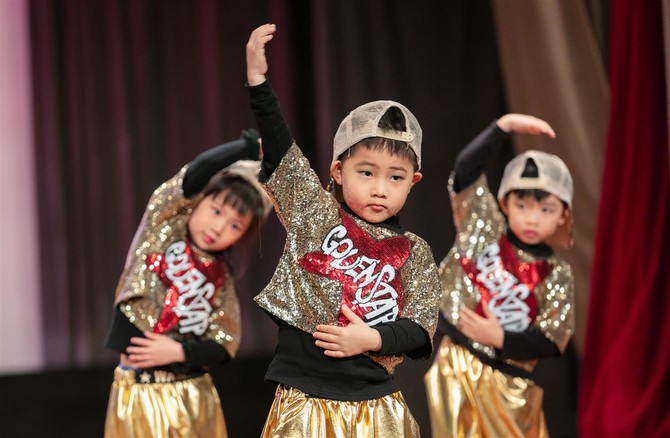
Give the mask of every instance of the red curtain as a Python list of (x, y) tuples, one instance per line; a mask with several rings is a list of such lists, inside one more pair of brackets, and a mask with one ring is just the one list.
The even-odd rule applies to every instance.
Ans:
[(587, 437), (643, 437), (670, 436), (670, 344), (666, 336), (670, 333), (670, 281), (667, 276), (670, 256), (670, 188), (668, 164), (668, 135), (661, 12), (661, 2), (629, 0), (612, 3), (610, 61), (611, 100), (610, 119), (592, 277), (586, 337), (580, 380), (579, 410), (581, 435)]

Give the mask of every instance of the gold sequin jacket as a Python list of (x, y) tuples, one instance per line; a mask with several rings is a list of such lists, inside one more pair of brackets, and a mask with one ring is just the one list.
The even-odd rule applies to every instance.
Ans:
[[(499, 208), (496, 200), (490, 191), (485, 176), (483, 175), (469, 187), (456, 194), (454, 187), (453, 175), (449, 182), (449, 190), (457, 235), (454, 245), (438, 267), (443, 290), (440, 306), (441, 311), (446, 320), (454, 326), (458, 326), (459, 312), (462, 306), (474, 309), (481, 300), (481, 292), (463, 270), (462, 259), (474, 260), (492, 245), (497, 245), (501, 238), (507, 231), (507, 223)], [(566, 261), (556, 255), (552, 255), (545, 260), (551, 266), (551, 270), (545, 278), (533, 288), (537, 307), (535, 317), (527, 329), (537, 329), (556, 345), (560, 351), (564, 350), (574, 330), (574, 315), (573, 306), (574, 282), (570, 266)], [(508, 364), (530, 372), (535, 367), (536, 360), (521, 361), (505, 359)], [(515, 255), (521, 263), (532, 263), (538, 261), (536, 257), (514, 246)], [(486, 356), (493, 359), (496, 354), (493, 348), (470, 341), (470, 346)]]
[[(342, 225), (341, 207), (330, 193), (323, 189), (317, 176), (295, 142), (290, 148), (265, 186), (274, 204), (278, 215), (287, 232), (285, 248), (271, 281), (255, 299), (262, 308), (291, 325), (308, 333), (314, 333), (318, 324), (337, 324), (342, 301), (343, 287), (339, 281), (308, 272), (300, 266), (300, 261), (306, 254), (319, 252), (326, 236), (336, 227)], [(400, 269), (403, 292), (402, 313), (396, 317), (406, 318), (421, 326), (432, 338), (436, 326), (440, 288), (436, 265), (431, 250), (425, 241), (412, 233), (405, 231), (405, 235), (411, 242), (411, 253)], [(369, 223), (358, 218), (353, 218), (357, 226), (377, 241), (398, 236), (397, 232)], [(370, 355), (371, 359), (383, 366), (390, 374), (395, 366), (402, 361), (402, 356), (381, 356)]]
[[(239, 346), (241, 332), (239, 303), (235, 291), (233, 279), (225, 265), (212, 254), (200, 250), (189, 242), (187, 236), (188, 231), (187, 224), (193, 210), (202, 196), (197, 196), (192, 199), (184, 198), (182, 184), (188, 165), (183, 167), (179, 173), (156, 189), (150, 199), (126, 259), (126, 264), (117, 287), (115, 303), (133, 325), (143, 331), (155, 331), (158, 324), (165, 324), (161, 332), (178, 340), (193, 341), (210, 339), (223, 346), (232, 358)], [(193, 263), (191, 270), (173, 270), (172, 279), (160, 275), (160, 261), (176, 266), (187, 251)], [(177, 308), (176, 316), (173, 312), (171, 323), (164, 322), (168, 306), (177, 306), (175, 298), (181, 284), (181, 292), (189, 295), (181, 312)], [(196, 306), (193, 295), (202, 291), (207, 287), (214, 289), (196, 298), (201, 300)], [(189, 289), (188, 282), (197, 286)], [(175, 318), (181, 319), (180, 323), (176, 323)]]

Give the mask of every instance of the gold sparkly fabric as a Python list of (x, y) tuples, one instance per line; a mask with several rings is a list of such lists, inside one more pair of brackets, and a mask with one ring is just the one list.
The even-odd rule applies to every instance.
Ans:
[(109, 400), (105, 426), (105, 438), (193, 438), (202, 437), (227, 438), (225, 421), (219, 398), (210, 375), (206, 374), (196, 378), (169, 383), (136, 384), (135, 372), (117, 367), (115, 373)]
[(311, 397), (297, 389), (281, 385), (277, 389), (261, 438), (381, 438), (420, 437), (419, 428), (400, 392), (395, 393), (376, 399), (360, 401), (340, 401)]
[(547, 438), (548, 434), (542, 407), (543, 390), (530, 380), (507, 375), (484, 364), (465, 347), (452, 344), (448, 337), (444, 337), (432, 366), (425, 377), (432, 433), (433, 438), (461, 437), (466, 438), (493, 437), (506, 437)]
[[(126, 260), (126, 266), (117, 287), (115, 303), (132, 323), (142, 331), (153, 331), (166, 304), (166, 296), (169, 289), (156, 273), (149, 269), (146, 259), (156, 255), (165, 256), (167, 250), (175, 243), (186, 242), (188, 221), (193, 210), (202, 197), (188, 199), (183, 196), (182, 183), (187, 167), (185, 166), (179, 173), (156, 189), (150, 199), (141, 223), (137, 231)], [(193, 245), (187, 244), (195, 263), (201, 266), (216, 267), (222, 269), (223, 280), (222, 285), (217, 287), (210, 301), (211, 312), (204, 324), (198, 326), (199, 333), (190, 332), (180, 329), (180, 324), (175, 324), (167, 331), (161, 332), (177, 340), (210, 339), (220, 343), (233, 358), (239, 346), (241, 330), (239, 304), (234, 287), (234, 282), (225, 266), (211, 254), (200, 250)]]
[[(506, 221), (488, 187), (483, 174), (472, 186), (459, 193), (453, 192), (453, 182), (451, 178), (449, 185), (457, 235), (454, 245), (439, 267), (443, 290), (440, 307), (443, 314), (450, 323), (457, 327), (460, 308), (464, 306), (474, 309), (481, 299), (480, 291), (464, 273), (460, 258), (465, 257), (473, 259), (486, 248), (500, 240), (501, 235), (506, 232)], [(552, 266), (551, 272), (533, 289), (537, 304), (537, 315), (532, 324), (563, 351), (574, 330), (574, 311), (573, 307), (574, 281), (569, 264), (555, 254), (545, 260)], [(520, 249), (515, 249), (516, 257), (522, 262), (530, 263), (536, 261), (536, 257)], [(537, 361), (505, 361), (510, 364), (531, 372)], [(472, 342), (474, 348), (492, 358), (495, 356), (494, 349)]]
[[(330, 232), (343, 223), (341, 208), (332, 195), (323, 189), (317, 176), (298, 147), (293, 144), (265, 187), (287, 232), (285, 249), (270, 283), (255, 299), (261, 307), (288, 323), (308, 333), (314, 333), (318, 324), (338, 324), (343, 293), (343, 283), (334, 279), (311, 273), (301, 267), (300, 261), (306, 254), (320, 252), (325, 238)], [(439, 278), (432, 252), (426, 242), (412, 233), (406, 231), (403, 235), (411, 241), (411, 253), (400, 269), (403, 293), (402, 311), (394, 320), (400, 317), (409, 319), (423, 327), (432, 336), (435, 330), (440, 292)], [(357, 226), (378, 242), (398, 236), (397, 232), (371, 224), (357, 218), (352, 218)], [(370, 356), (370, 358), (385, 367), (390, 374), (395, 366), (402, 360), (402, 356)]]

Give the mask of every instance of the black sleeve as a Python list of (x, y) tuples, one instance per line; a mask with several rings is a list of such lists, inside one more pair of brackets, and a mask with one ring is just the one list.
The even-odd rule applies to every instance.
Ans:
[(261, 170), (259, 177), (260, 182), (266, 182), (280, 163), (285, 154), (293, 143), (293, 139), (281, 112), (279, 102), (269, 82), (265, 82), (256, 86), (247, 86), (251, 107), (257, 122), (262, 142), (263, 156)]
[(494, 121), (471, 141), (465, 148), (460, 151), (455, 161), (454, 170), (455, 177), (454, 181), (454, 190), (458, 192), (474, 183), (477, 179), (484, 171), (496, 151), (509, 139), (509, 135), (497, 126), (496, 122)]
[(184, 177), (182, 188), (186, 198), (191, 198), (198, 194), (218, 171), (230, 165), (239, 160), (258, 160), (260, 153), (259, 137), (257, 131), (250, 129), (243, 131), (240, 139), (228, 142), (204, 151), (191, 162)]
[(550, 357), (559, 356), (560, 352), (557, 346), (543, 334), (539, 331), (535, 329), (529, 329), (523, 332), (517, 333), (505, 331), (502, 350), (496, 350), (498, 357), (502, 359), (523, 360), (530, 360)]
[[(230, 360), (230, 356), (223, 346), (211, 340), (205, 340), (201, 341), (188, 341), (182, 342), (185, 355), (185, 363), (176, 364), (172, 364), (171, 368), (178, 372), (186, 372), (193, 367), (204, 368), (211, 367), (226, 362)], [(130, 337), (144, 337), (143, 333), (134, 325), (133, 325), (123, 313), (118, 306), (114, 312), (112, 322), (105, 342), (105, 346), (125, 355), (127, 347), (131, 346)]]
[[(530, 329), (520, 333), (516, 333), (505, 331), (503, 345), (503, 349), (495, 349), (497, 359), (530, 360), (558, 356), (560, 353), (556, 345), (540, 332), (534, 329)], [(438, 332), (448, 336), (457, 344), (468, 345), (469, 339), (452, 324), (440, 313), (438, 323)]]
[(402, 318), (397, 321), (379, 324), (373, 327), (379, 332), (382, 340), (382, 350), (373, 354), (380, 355), (391, 355), (404, 354), (413, 359), (425, 359), (429, 357), (432, 351), (432, 347), (428, 333), (418, 324), (408, 319)]

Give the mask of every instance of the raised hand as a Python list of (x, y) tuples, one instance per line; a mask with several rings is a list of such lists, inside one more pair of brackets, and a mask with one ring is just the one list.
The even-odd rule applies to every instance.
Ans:
[(324, 354), (331, 357), (340, 358), (353, 356), (370, 351), (379, 351), (381, 348), (381, 337), (378, 331), (370, 327), (362, 320), (346, 305), (342, 305), (341, 312), (350, 322), (346, 327), (342, 327), (327, 325), (317, 325), (317, 331), (312, 335), (316, 339), (315, 346), (325, 349)]
[(265, 76), (268, 70), (268, 65), (265, 51), (265, 47), (268, 42), (273, 39), (273, 35), (276, 30), (276, 25), (272, 24), (264, 24), (254, 30), (251, 34), (246, 46), (247, 74), (247, 81), (250, 86), (258, 85), (266, 81)]
[(137, 368), (149, 368), (174, 363), (184, 362), (185, 358), (183, 348), (181, 344), (175, 340), (165, 335), (144, 331), (145, 338), (139, 337), (132, 337), (131, 342), (133, 345), (127, 348), (127, 354), (125, 357), (127, 365)]
[(513, 113), (509, 113), (499, 118), (496, 122), (499, 128), (508, 133), (512, 132), (517, 133), (538, 135), (543, 134), (555, 139), (556, 135), (553, 129), (546, 121), (530, 115)]
[(504, 331), (497, 318), (487, 305), (483, 305), (483, 310), (486, 317), (483, 317), (467, 307), (463, 307), (460, 312), (458, 327), (461, 332), (470, 339), (481, 344), (495, 347), (501, 349), (504, 341)]

